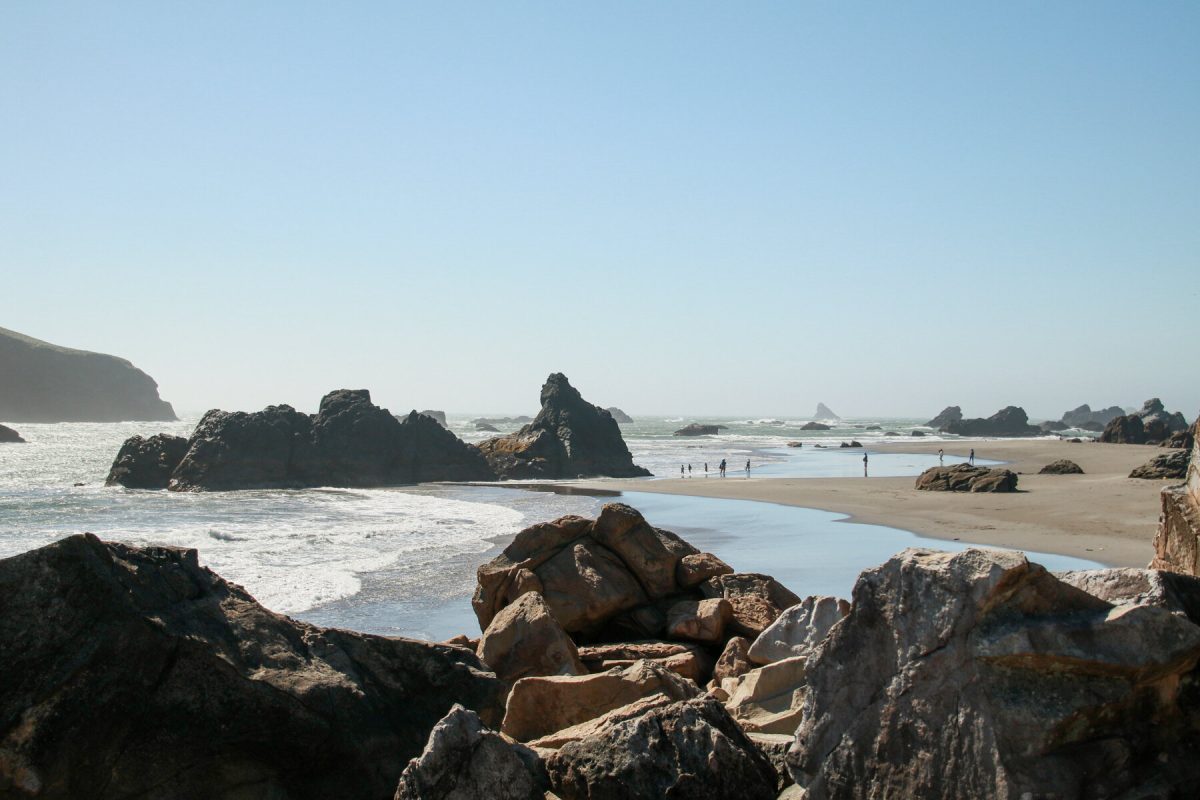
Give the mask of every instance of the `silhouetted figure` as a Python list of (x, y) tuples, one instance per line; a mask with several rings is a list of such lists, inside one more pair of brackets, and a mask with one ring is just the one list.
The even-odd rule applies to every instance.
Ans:
[(747, 460), (745, 467), (745, 471), (748, 478), (749, 477), (751, 468), (750, 461), (751, 460)]
[(938, 450), (939, 462), (939, 466), (944, 465), (944, 452), (943, 448)]
[(688, 477), (691, 477), (692, 473), (692, 466), (690, 463), (687, 465), (687, 469)]
[(975, 459), (975, 452), (974, 448), (970, 448), (968, 463), (971, 465), (974, 465)]
[(704, 469), (705, 477), (708, 477), (709, 470), (707, 462), (704, 462)]
[(863, 459), (864, 471), (864, 477), (868, 477), (868, 454), (864, 451)]
[(720, 477), (724, 478), (726, 475), (726, 468), (727, 464), (725, 459), (722, 459), (719, 465), (719, 471)]
[(685, 478), (685, 466), (681, 464), (681, 470), (680, 468), (681, 475), (681, 479)]

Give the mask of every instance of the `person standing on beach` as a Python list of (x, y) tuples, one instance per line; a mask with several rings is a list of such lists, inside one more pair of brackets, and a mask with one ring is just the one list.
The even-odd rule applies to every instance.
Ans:
[(864, 470), (864, 477), (868, 477), (868, 453), (864, 450), (863, 460)]
[(685, 476), (685, 466), (681, 464), (681, 478), (682, 480)]
[(687, 466), (687, 473), (689, 478), (691, 477), (692, 473), (692, 465), (689, 463)]
[(944, 452), (943, 448), (938, 450), (939, 462), (939, 466), (944, 466)]
[(971, 465), (974, 465), (975, 459), (975, 452), (974, 448), (970, 448), (968, 463)]
[(724, 478), (726, 471), (726, 461), (723, 457), (719, 465), (719, 471), (720, 477)]
[(745, 469), (747, 477), (749, 477), (751, 468), (750, 461), (751, 460), (747, 460), (745, 467)]
[(707, 477), (709, 471), (707, 462), (704, 462), (704, 469), (705, 477)]

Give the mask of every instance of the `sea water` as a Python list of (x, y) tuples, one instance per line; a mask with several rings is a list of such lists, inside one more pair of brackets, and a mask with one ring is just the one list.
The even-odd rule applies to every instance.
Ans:
[[(364, 490), (317, 488), (196, 494), (111, 488), (102, 485), (115, 454), (127, 436), (160, 432), (188, 435), (198, 418), (194, 415), (177, 423), (25, 424), (17, 427), (29, 443), (0, 446), (0, 558), (88, 530), (102, 538), (146, 546), (147, 543), (198, 549), (201, 563), (244, 587), (269, 608), (324, 625), (437, 640), (460, 632), (478, 632), (469, 604), (476, 567), (493, 556), (525, 525), (570, 514), (594, 516), (611, 496), (532, 490), (533, 487), (443, 485)], [(620, 499), (640, 508), (653, 524), (675, 530), (741, 570), (773, 573), (798, 593), (848, 594), (857, 573), (907, 546), (923, 545), (952, 549), (955, 543), (921, 540), (907, 531), (839, 522), (838, 514), (752, 502), (632, 493)], [(799, 432), (802, 422), (723, 421), (730, 429), (698, 440), (671, 436), (685, 418), (651, 418), (622, 428), (635, 461), (666, 477), (678, 477), (679, 464), (693, 463), (693, 479), (702, 479), (706, 459), (713, 480), (721, 457), (730, 461), (730, 479), (744, 479), (744, 461), (751, 460), (752, 476), (860, 476), (862, 451), (836, 446), (852, 437), (868, 447), (915, 429), (917, 420), (880, 420), (894, 437), (853, 427), (873, 421), (846, 421), (832, 431)], [(936, 455), (871, 454), (872, 475), (917, 473), (936, 462)], [(469, 441), (484, 437), (465, 416), (450, 418), (451, 428)], [(1082, 568), (1093, 564), (1074, 559), (1052, 561), (1057, 568)], [(787, 441), (805, 440), (805, 448), (786, 448)]]

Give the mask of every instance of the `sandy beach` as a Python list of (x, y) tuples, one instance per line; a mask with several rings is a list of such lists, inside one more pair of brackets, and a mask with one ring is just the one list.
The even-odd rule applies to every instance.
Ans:
[[(913, 477), (865, 478), (748, 478), (733, 469), (725, 480), (716, 477), (646, 481), (594, 480), (572, 483), (581, 488), (635, 491), (751, 500), (807, 507), (847, 514), (850, 521), (893, 526), (935, 538), (1088, 558), (1114, 566), (1144, 567), (1152, 558), (1152, 541), (1160, 511), (1159, 490), (1170, 482), (1129, 479), (1128, 472), (1164, 451), (1159, 447), (1048, 440), (991, 440), (954, 442), (908, 442), (876, 446), (871, 452), (935, 453), (942, 446), (949, 462), (952, 457), (966, 457), (972, 446), (979, 458), (1001, 461), (1020, 474), (1019, 492), (1008, 494), (975, 494), (916, 491)], [(1073, 459), (1084, 471), (1084, 475), (1038, 475), (1042, 466), (1060, 458)]]

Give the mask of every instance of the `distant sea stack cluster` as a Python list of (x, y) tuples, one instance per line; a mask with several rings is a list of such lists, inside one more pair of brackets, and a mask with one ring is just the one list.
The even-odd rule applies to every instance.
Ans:
[(1152, 398), (1144, 402), (1142, 409), (1131, 414), (1114, 417), (1106, 424), (1100, 438), (1101, 442), (1133, 444), (1160, 444), (1172, 439), (1175, 434), (1184, 434), (1176, 446), (1183, 446), (1188, 424), (1181, 412), (1168, 412), (1159, 398)]
[(0, 419), (10, 422), (52, 423), (67, 422), (173, 421), (177, 419), (171, 404), (159, 398), (157, 382), (128, 361), (114, 356), (62, 347), (0, 327)]
[(259, 412), (208, 411), (189, 438), (164, 435), (131, 437), (121, 446), (106, 483), (131, 488), (185, 491), (299, 488), (319, 486), (378, 487), (437, 481), (487, 481), (534, 478), (553, 479), (587, 476), (637, 477), (651, 474), (634, 463), (615, 421), (607, 411), (586, 402), (561, 373), (550, 375), (541, 392), (542, 408), (536, 418), (516, 432), (471, 446), (446, 429), (439, 412), (415, 410), (402, 419), (373, 404), (368, 390), (337, 390), (323, 397), (316, 415), (304, 414), (287, 405), (270, 406)]

